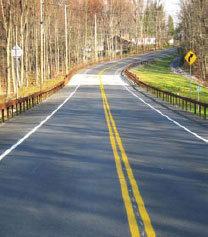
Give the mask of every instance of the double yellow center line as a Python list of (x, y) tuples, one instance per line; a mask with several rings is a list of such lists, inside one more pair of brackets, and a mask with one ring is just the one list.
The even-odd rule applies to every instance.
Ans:
[[(132, 237), (140, 237), (140, 233), (137, 221), (135, 215), (128, 188), (127, 183), (130, 182), (135, 200), (136, 200), (139, 212), (143, 222), (146, 234), (149, 237), (155, 237), (156, 235), (154, 230), (151, 224), (151, 221), (147, 212), (137, 184), (130, 166), (127, 155), (124, 148), (112, 114), (110, 108), (104, 88), (102, 80), (102, 76), (105, 71), (106, 70), (116, 66), (114, 65), (109, 67), (108, 67), (103, 70), (99, 72), (100, 88), (102, 96), (103, 102), (103, 106), (105, 114), (107, 124), (109, 131), (109, 135), (112, 148), (115, 160), (117, 172), (120, 183), (122, 195), (127, 215), (130, 231)], [(122, 161), (125, 166), (127, 173), (128, 178), (125, 177), (124, 172), (122, 166)], [(121, 155), (122, 160), (119, 155), (119, 151)]]

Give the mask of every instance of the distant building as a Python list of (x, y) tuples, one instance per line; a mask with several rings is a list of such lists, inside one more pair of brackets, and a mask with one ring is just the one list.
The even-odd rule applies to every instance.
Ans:
[(174, 44), (174, 39), (171, 39), (167, 42), (170, 44)]
[(122, 38), (119, 36), (115, 36), (114, 39), (114, 48), (116, 48), (116, 52), (120, 52), (121, 47), (122, 48), (122, 52), (125, 53), (129, 52), (131, 47), (131, 43), (132, 45), (131, 41), (125, 40), (127, 39)]
[[(122, 37), (118, 36), (114, 36), (113, 39), (113, 45), (111, 45), (113, 51), (114, 49), (116, 53), (120, 53), (122, 49), (122, 53), (125, 53), (129, 52), (133, 44), (132, 41), (125, 39)], [(104, 51), (107, 51), (108, 49), (107, 42), (105, 39), (104, 44)], [(112, 39), (111, 40), (112, 42)]]
[(132, 42), (135, 44), (142, 45), (155, 45), (156, 41), (156, 38), (145, 38), (136, 40), (135, 37), (133, 40), (132, 38)]

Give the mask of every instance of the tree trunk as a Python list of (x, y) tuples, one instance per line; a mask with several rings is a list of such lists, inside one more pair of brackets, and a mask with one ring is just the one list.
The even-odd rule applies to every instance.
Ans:
[(6, 69), (7, 75), (7, 94), (6, 92), (7, 98), (9, 98), (11, 91), (11, 72), (10, 74), (11, 68), (11, 63), (10, 59), (11, 57), (11, 53), (10, 49), (11, 49), (10, 45), (11, 37), (11, 20), (9, 23), (7, 37), (6, 41), (6, 45), (7, 61), (7, 71)]
[(21, 15), (20, 29), (21, 33), (21, 47), (23, 50), (23, 52), (21, 58), (21, 74), (20, 85), (21, 87), (24, 83), (24, 31), (23, 27), (24, 29), (23, 22), (23, 15)]
[(39, 59), (38, 48), (38, 30), (36, 26), (35, 33), (35, 81), (37, 86), (38, 84), (39, 69), (39, 62), (38, 57)]

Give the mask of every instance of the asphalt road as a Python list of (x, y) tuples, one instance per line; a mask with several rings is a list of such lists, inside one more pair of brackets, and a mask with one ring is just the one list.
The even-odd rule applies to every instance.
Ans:
[(149, 95), (129, 81), (121, 74), (124, 67), (133, 62), (161, 57), (174, 53), (175, 49), (164, 50), (101, 64), (87, 69), (74, 76), (68, 86), (41, 104), (19, 116), (0, 126), (0, 237), (37, 237), (55, 237), (70, 236), (74, 237), (113, 236), (125, 237), (132, 236), (189, 237), (208, 236), (208, 127), (207, 123), (160, 101)]

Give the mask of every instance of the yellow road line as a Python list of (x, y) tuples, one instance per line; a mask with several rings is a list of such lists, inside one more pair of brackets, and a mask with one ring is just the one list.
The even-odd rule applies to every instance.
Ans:
[[(148, 237), (155, 237), (156, 235), (154, 230), (152, 226), (150, 218), (147, 212), (145, 207), (144, 202), (139, 191), (139, 189), (135, 179), (131, 168), (124, 148), (118, 131), (115, 122), (111, 113), (109, 104), (107, 100), (107, 97), (105, 93), (104, 88), (101, 77), (105, 70), (106, 70), (113, 67), (114, 66), (110, 66), (99, 73), (100, 79), (100, 86), (103, 100), (105, 115), (106, 113), (106, 120), (109, 120), (108, 128), (110, 125), (109, 131), (110, 133), (110, 129), (112, 130), (111, 125), (112, 123), (112, 125), (115, 135), (117, 143), (121, 152), (122, 158), (126, 168), (127, 172), (128, 178), (131, 184), (134, 196), (136, 200), (141, 217), (143, 221), (146, 233)], [(114, 144), (117, 144), (115, 142), (115, 140), (114, 139)], [(113, 145), (111, 141), (112, 146), (113, 148)], [(118, 156), (119, 161), (120, 163), (120, 160)], [(111, 131), (112, 135), (113, 131)], [(118, 154), (117, 150), (116, 151)], [(122, 170), (122, 165), (121, 168)]]
[(108, 126), (110, 139), (114, 155), (116, 164), (117, 171), (119, 179), (123, 198), (126, 210), (131, 233), (132, 237), (140, 237), (139, 230), (136, 220), (130, 197), (128, 191), (128, 189), (124, 174), (123, 172), (121, 163), (119, 155), (117, 149), (115, 140), (109, 118), (104, 100), (103, 101), (103, 105), (105, 113), (107, 124)]
[(144, 223), (145, 230), (148, 237), (149, 236), (154, 237), (155, 235), (154, 229), (153, 228), (151, 224), (151, 221), (145, 207), (144, 202), (139, 191), (139, 189), (135, 179), (131, 168), (129, 163), (128, 158), (124, 149), (119, 133), (118, 133), (116, 125), (112, 115), (110, 111), (109, 104), (108, 104), (106, 96), (105, 97), (106, 103), (110, 118), (117, 142), (118, 145), (121, 152), (123, 161), (125, 165), (127, 171), (128, 177), (130, 181), (132, 188), (138, 207), (141, 217)]

